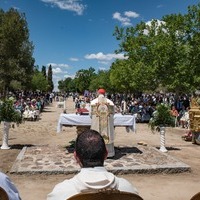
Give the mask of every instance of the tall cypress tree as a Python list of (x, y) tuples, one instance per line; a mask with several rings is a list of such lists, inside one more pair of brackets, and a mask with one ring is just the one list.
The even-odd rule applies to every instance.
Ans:
[(47, 79), (48, 81), (49, 91), (52, 92), (54, 88), (54, 86), (52, 78), (53, 73), (52, 72), (52, 67), (50, 64), (48, 70), (48, 75)]
[(47, 78), (46, 71), (46, 67), (44, 66), (42, 66), (42, 70), (41, 71), (43, 75), (45, 78), (46, 79)]

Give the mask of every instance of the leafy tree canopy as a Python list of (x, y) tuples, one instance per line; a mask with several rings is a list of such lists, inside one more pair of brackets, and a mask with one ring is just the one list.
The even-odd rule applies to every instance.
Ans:
[(20, 13), (12, 7), (9, 11), (5, 12), (2, 10), (0, 10), (0, 78), (2, 82), (2, 89), (3, 93), (10, 89), (10, 83), (14, 80), (19, 82), (25, 86), (31, 79), (31, 75), (33, 74), (34, 60), (32, 56), (33, 52), (33, 47), (32, 42), (29, 41), (29, 32), (26, 20), (25, 15)]

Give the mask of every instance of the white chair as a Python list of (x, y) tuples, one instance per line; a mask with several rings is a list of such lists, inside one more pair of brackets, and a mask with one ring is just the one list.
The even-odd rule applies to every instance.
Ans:
[(65, 108), (65, 101), (61, 101), (57, 102), (57, 103), (56, 107), (61, 108)]

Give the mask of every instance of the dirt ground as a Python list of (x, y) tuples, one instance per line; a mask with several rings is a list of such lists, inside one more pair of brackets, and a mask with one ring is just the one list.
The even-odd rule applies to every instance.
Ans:
[[(17, 187), (23, 200), (45, 200), (48, 193), (51, 192), (54, 186), (65, 179), (72, 177), (74, 175), (69, 175), (57, 174), (53, 175), (37, 174), (32, 175), (24, 174), (10, 174), (11, 168), (18, 154), (25, 145), (36, 145), (55, 144), (63, 146), (76, 137), (76, 127), (64, 127), (61, 133), (57, 134), (56, 129), (60, 113), (63, 112), (63, 108), (57, 108), (55, 102), (51, 105), (46, 107), (44, 111), (41, 115), (41, 119), (35, 122), (27, 121), (14, 129), (10, 129), (9, 142), (11, 149), (7, 150), (0, 150), (0, 170), (5, 173), (8, 174)], [(191, 167), (191, 172), (188, 172), (176, 174), (130, 174), (118, 175), (125, 178), (131, 182), (138, 190), (141, 196), (146, 200), (158, 200), (162, 199), (179, 200), (188, 200), (196, 193), (200, 191), (200, 146), (192, 144), (193, 143), (183, 141), (181, 137), (186, 131), (186, 129), (178, 128), (168, 128), (166, 134), (166, 147), (170, 150), (166, 153), (183, 162)], [(152, 134), (152, 133), (147, 124), (142, 124), (136, 123), (136, 133), (126, 133), (125, 128), (121, 127), (117, 127), (115, 130), (115, 145), (134, 145), (141, 141), (146, 142), (149, 146), (159, 147), (160, 141), (159, 133)], [(67, 101), (67, 113), (71, 113), (74, 112), (74, 104), (71, 97)], [(0, 139), (0, 145), (2, 142), (1, 137)], [(2, 131), (2, 125), (1, 127), (1, 133)]]

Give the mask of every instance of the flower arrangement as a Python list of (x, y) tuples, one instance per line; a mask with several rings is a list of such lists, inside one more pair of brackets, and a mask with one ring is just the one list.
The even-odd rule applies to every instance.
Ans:
[(156, 130), (159, 131), (160, 131), (160, 127), (162, 126), (164, 127), (168, 126), (173, 127), (175, 126), (175, 121), (174, 117), (170, 114), (170, 110), (168, 106), (164, 104), (160, 104), (156, 107), (156, 111), (154, 111), (153, 115), (149, 122), (149, 124), (148, 124), (152, 131)]
[[(17, 124), (18, 126), (21, 122), (22, 124), (22, 117), (21, 113), (16, 110), (15, 109), (13, 103), (14, 102), (13, 99), (5, 99), (5, 100), (0, 102), (0, 122), (3, 122), (3, 133), (2, 144), (1, 149), (10, 149), (10, 147), (8, 145), (8, 141), (9, 133), (10, 123), (13, 122)], [(14, 124), (12, 126), (14, 129)]]
[(20, 112), (16, 110), (15, 109), (13, 105), (13, 100), (11, 99), (5, 99), (5, 100), (0, 102), (0, 122), (4, 121), (9, 122), (13, 122), (17, 124), (18, 126), (21, 122), (22, 124), (22, 116)]

